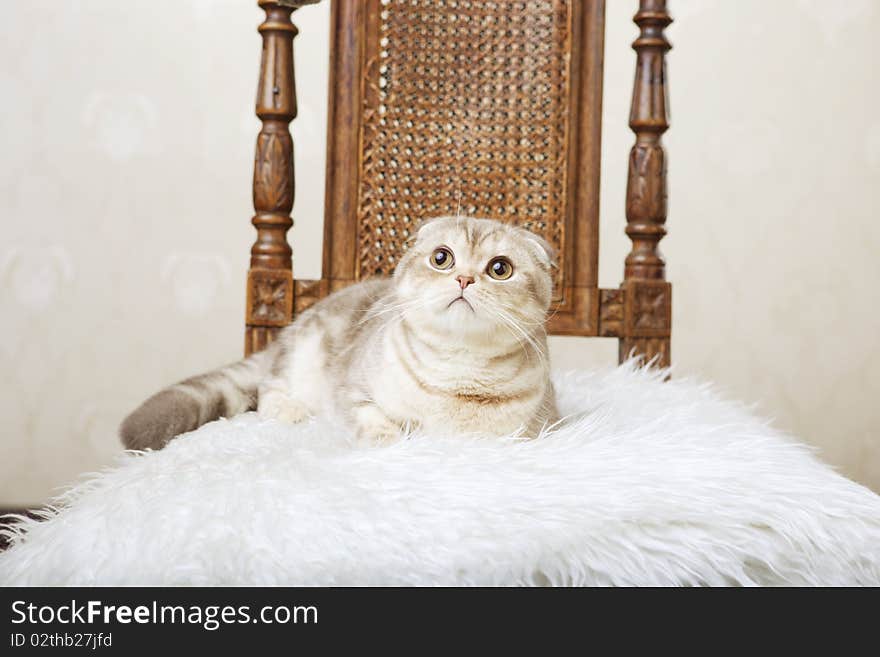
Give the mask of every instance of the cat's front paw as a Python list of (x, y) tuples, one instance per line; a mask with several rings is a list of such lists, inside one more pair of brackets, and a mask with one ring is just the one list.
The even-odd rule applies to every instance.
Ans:
[(278, 390), (260, 391), (257, 412), (262, 419), (273, 419), (284, 423), (293, 424), (303, 421), (311, 414), (309, 409), (306, 405)]
[(358, 442), (371, 445), (392, 444), (402, 438), (401, 426), (386, 417), (377, 407), (369, 405), (358, 408), (355, 413)]

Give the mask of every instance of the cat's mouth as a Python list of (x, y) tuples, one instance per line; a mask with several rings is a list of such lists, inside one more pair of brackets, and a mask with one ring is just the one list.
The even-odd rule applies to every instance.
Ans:
[(467, 305), (468, 308), (473, 312), (475, 312), (473, 306), (469, 302), (462, 294), (454, 299), (447, 305), (447, 309), (451, 307), (455, 304), (460, 301)]

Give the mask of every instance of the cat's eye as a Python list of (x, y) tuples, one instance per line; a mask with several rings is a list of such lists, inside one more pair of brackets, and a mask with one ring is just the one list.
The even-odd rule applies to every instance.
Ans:
[(434, 250), (429, 259), (431, 266), (439, 270), (448, 270), (454, 263), (454, 257), (451, 251), (443, 246)]
[(513, 273), (513, 267), (509, 260), (503, 257), (496, 257), (490, 261), (487, 267), (487, 272), (490, 277), (497, 280), (505, 280), (510, 278)]

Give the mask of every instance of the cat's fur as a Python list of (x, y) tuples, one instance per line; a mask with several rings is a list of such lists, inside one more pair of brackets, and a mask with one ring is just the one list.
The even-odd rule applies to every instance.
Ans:
[[(160, 448), (175, 436), (217, 418), (256, 408), (261, 416), (295, 423), (317, 413), (340, 413), (360, 437), (372, 441), (392, 440), (409, 428), (466, 434), (505, 435), (522, 429), (530, 437), (558, 418), (549, 372), (544, 324), (551, 299), (553, 255), (546, 242), (526, 230), (485, 219), (447, 217), (426, 222), (398, 264), (392, 278), (365, 281), (336, 292), (300, 315), (267, 349), (237, 363), (171, 386), (148, 399), (123, 422), (119, 435), (129, 449)], [(502, 255), (514, 267), (510, 278), (498, 281), (488, 275), (489, 262)], [(439, 270), (430, 260), (439, 247), (447, 248), (455, 260), (448, 270)]]

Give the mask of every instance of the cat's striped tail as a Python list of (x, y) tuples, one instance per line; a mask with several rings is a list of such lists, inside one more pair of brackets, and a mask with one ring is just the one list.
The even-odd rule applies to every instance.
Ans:
[(120, 426), (119, 435), (125, 447), (129, 449), (160, 449), (179, 434), (191, 431), (206, 423), (221, 417), (230, 417), (256, 408), (258, 386), (270, 373), (275, 354), (274, 344), (267, 349), (235, 363), (201, 375), (190, 378), (168, 387), (153, 395), (127, 416)]

